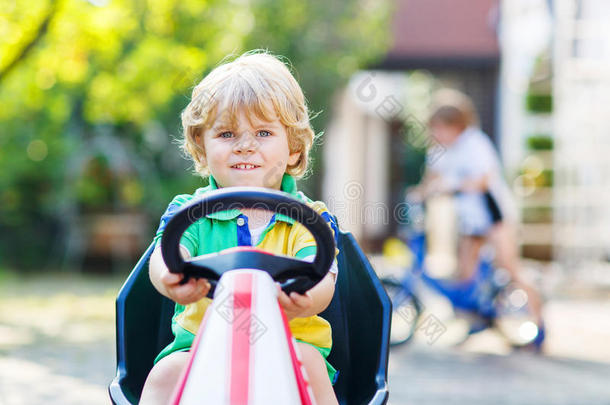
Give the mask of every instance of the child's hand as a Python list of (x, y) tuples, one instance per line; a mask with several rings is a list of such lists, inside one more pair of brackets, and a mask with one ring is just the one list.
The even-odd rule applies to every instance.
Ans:
[(207, 295), (211, 287), (209, 282), (205, 279), (199, 278), (199, 279), (191, 277), (186, 283), (180, 284), (184, 278), (183, 274), (172, 273), (166, 270), (161, 275), (160, 280), (164, 287), (168, 297), (179, 304), (184, 305), (198, 301)]
[(278, 300), (286, 315), (289, 320), (299, 317), (309, 316), (309, 313), (314, 303), (313, 299), (309, 291), (302, 295), (295, 292), (293, 292), (289, 295), (282, 291), (280, 285), (277, 283), (278, 293)]

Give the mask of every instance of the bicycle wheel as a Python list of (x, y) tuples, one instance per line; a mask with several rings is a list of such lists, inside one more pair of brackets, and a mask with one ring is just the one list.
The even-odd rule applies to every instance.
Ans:
[(397, 280), (384, 278), (380, 280), (392, 302), (392, 314), (390, 336), (390, 345), (395, 346), (403, 344), (409, 341), (413, 336), (416, 328), (417, 322), (422, 312), (422, 308), (418, 298), (411, 292), (406, 290)]
[(500, 290), (496, 298), (496, 303), (497, 317), (494, 322), (497, 329), (508, 341), (515, 348), (527, 346), (532, 344), (537, 345), (541, 344), (544, 339), (544, 332), (536, 323), (535, 318), (530, 308), (527, 293), (521, 288), (514, 283), (511, 283)]

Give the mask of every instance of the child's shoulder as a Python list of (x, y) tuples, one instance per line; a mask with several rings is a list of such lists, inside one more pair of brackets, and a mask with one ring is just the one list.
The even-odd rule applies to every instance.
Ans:
[(317, 201), (313, 200), (307, 196), (301, 191), (298, 191), (295, 195), (297, 198), (305, 203), (311, 208), (319, 214), (322, 215), (323, 213), (327, 213), (331, 215), (329, 210), (325, 203), (321, 201)]
[(189, 203), (193, 200), (211, 190), (211, 186), (206, 186), (197, 189), (191, 194), (179, 194), (173, 197), (169, 205), (171, 207), (180, 207)]
[(299, 191), (298, 193), (298, 197), (317, 213), (326, 221), (334, 232), (336, 237), (339, 231), (338, 225), (335, 217), (330, 211), (325, 203), (321, 201), (315, 201), (307, 197), (306, 195)]
[(319, 214), (325, 216), (322, 214), (327, 214), (332, 216), (332, 215), (329, 210), (325, 203), (321, 201), (313, 201), (311, 200), (307, 202), (307, 205)]

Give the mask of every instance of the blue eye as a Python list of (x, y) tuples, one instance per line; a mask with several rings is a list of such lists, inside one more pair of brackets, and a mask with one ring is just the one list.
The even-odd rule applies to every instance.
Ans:
[(233, 137), (233, 133), (229, 131), (227, 131), (220, 133), (218, 136), (221, 138), (229, 138)]
[(271, 136), (271, 133), (270, 132), (265, 130), (262, 130), (258, 132), (258, 135), (262, 137), (266, 137)]

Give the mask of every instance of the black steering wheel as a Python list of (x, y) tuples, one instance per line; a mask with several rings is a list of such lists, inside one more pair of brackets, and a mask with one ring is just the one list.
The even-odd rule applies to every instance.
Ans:
[[(225, 271), (243, 268), (264, 270), (276, 281), (280, 282), (282, 289), (287, 293), (295, 291), (301, 294), (308, 290), (324, 278), (331, 266), (335, 255), (335, 242), (330, 228), (324, 219), (310, 207), (284, 192), (254, 187), (231, 187), (208, 192), (203, 197), (184, 206), (170, 219), (164, 231), (161, 242), (161, 254), (170, 272), (185, 274), (185, 281), (190, 277), (206, 278), (212, 285), (211, 296), (218, 281)], [(284, 215), (304, 225), (311, 233), (317, 245), (316, 255), (312, 263), (285, 256), (273, 255), (250, 247), (232, 248), (221, 252), (184, 260), (180, 253), (179, 243), (183, 233), (189, 226), (207, 215), (220, 211), (247, 208), (263, 209)]]

